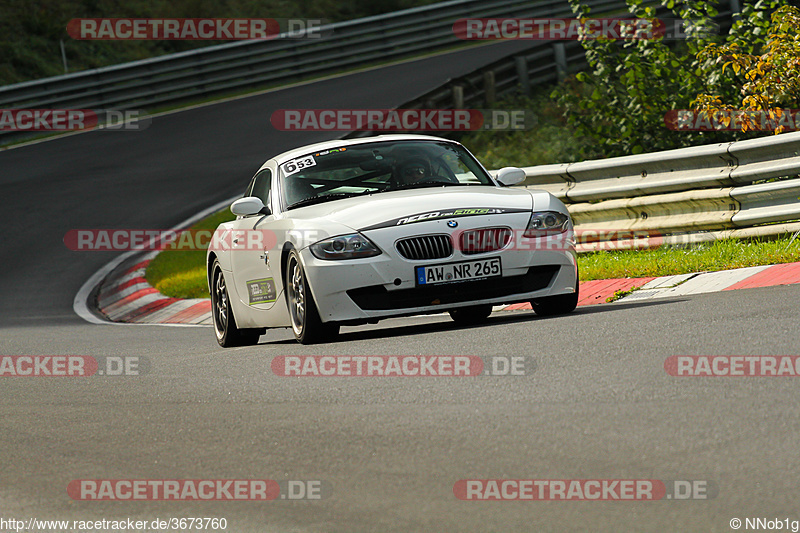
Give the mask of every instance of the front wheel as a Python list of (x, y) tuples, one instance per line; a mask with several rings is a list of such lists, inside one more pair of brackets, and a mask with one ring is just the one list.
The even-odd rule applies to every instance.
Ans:
[(576, 281), (575, 293), (545, 297), (531, 301), (531, 305), (536, 314), (540, 316), (550, 316), (566, 314), (572, 312), (577, 306), (579, 298), (579, 282)]
[(221, 347), (244, 346), (257, 344), (263, 329), (239, 329), (236, 324), (231, 307), (229, 294), (219, 262), (215, 260), (212, 269), (211, 302), (214, 328), (217, 341)]
[(287, 302), (289, 309), (293, 330), (296, 340), (302, 344), (312, 344), (326, 341), (336, 336), (339, 331), (339, 326), (322, 322), (311, 292), (308, 282), (297, 251), (291, 250), (287, 262), (285, 286)]

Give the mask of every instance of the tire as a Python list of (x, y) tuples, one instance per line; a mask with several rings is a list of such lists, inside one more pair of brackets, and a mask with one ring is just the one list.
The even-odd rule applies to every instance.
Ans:
[(286, 268), (285, 290), (292, 327), (296, 340), (302, 344), (312, 344), (324, 342), (331, 340), (339, 334), (339, 326), (334, 324), (327, 324), (322, 322), (297, 251), (292, 249), (287, 259)]
[(235, 319), (231, 308), (230, 299), (225, 280), (219, 262), (215, 260), (212, 267), (211, 301), (212, 315), (216, 339), (220, 346), (226, 347), (244, 346), (257, 344), (260, 336), (265, 330), (260, 329), (239, 329), (236, 325)]
[(492, 305), (486, 304), (460, 308), (449, 311), (449, 313), (453, 321), (461, 325), (472, 325), (480, 323), (484, 321), (488, 318), (492, 311)]
[(551, 316), (567, 314), (573, 311), (577, 306), (579, 298), (579, 282), (576, 281), (575, 293), (546, 297), (531, 301), (531, 305), (537, 316)]

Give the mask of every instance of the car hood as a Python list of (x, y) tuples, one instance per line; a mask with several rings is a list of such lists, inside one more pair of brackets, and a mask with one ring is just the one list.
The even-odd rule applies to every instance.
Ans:
[(535, 201), (535, 195), (526, 190), (483, 186), (452, 186), (444, 188), (427, 188), (379, 193), (365, 196), (342, 199), (286, 211), (286, 216), (296, 220), (327, 222), (341, 224), (355, 230), (373, 229), (378, 227), (393, 226), (415, 221), (447, 217), (458, 217), (494, 213), (532, 211)]

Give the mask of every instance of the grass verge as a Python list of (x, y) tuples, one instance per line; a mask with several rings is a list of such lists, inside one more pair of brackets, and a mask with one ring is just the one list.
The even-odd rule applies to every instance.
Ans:
[(731, 239), (696, 245), (687, 248), (663, 247), (650, 250), (606, 251), (579, 255), (579, 266), (582, 281), (602, 279), (642, 277), (653, 277), (707, 271), (715, 271), (755, 266), (795, 262), (800, 262), (800, 239), (793, 240), (788, 236), (777, 240), (767, 241), (750, 240), (746, 241)]
[[(145, 277), (149, 284), (165, 295), (178, 298), (205, 298), (209, 296), (206, 278), (206, 269), (205, 265), (206, 249), (202, 250), (164, 250), (153, 259), (147, 268)], [(191, 230), (215, 230), (219, 224), (236, 219), (229, 209), (226, 208), (191, 226)]]

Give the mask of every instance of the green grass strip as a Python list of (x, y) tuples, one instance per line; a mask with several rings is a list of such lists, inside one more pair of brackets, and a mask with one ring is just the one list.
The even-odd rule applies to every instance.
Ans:
[(648, 250), (605, 251), (579, 255), (579, 264), (581, 280), (645, 277), (654, 277), (706, 271), (716, 271), (739, 268), (783, 263), (800, 262), (800, 238), (791, 242), (791, 236), (771, 241), (726, 239), (684, 248), (666, 246)]
[[(206, 249), (202, 250), (165, 250), (159, 253), (147, 267), (145, 277), (148, 283), (165, 295), (178, 298), (208, 298), (209, 294), (206, 280), (206, 269), (205, 265)], [(215, 230), (219, 224), (236, 219), (228, 207), (191, 226), (191, 230)]]

